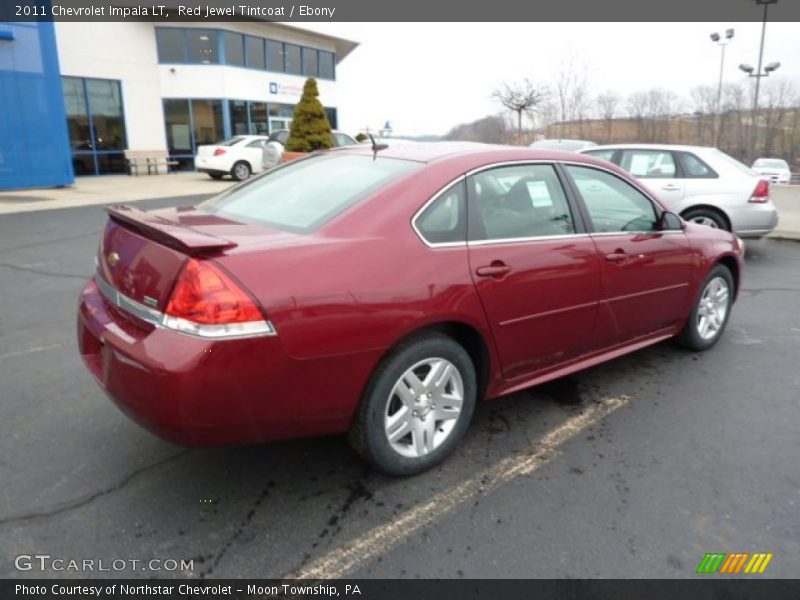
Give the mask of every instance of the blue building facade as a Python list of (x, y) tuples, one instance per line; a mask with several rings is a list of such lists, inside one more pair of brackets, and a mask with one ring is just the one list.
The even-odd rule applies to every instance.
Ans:
[(19, 23), (0, 22), (0, 189), (70, 185), (74, 180), (70, 143), (67, 132), (64, 101), (53, 22)]

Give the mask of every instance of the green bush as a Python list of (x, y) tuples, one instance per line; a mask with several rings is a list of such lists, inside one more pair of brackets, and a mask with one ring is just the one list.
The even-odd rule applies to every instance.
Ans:
[(354, 139), (359, 143), (368, 140), (369, 138), (365, 133), (361, 132), (356, 135)]
[(302, 152), (309, 152), (333, 147), (334, 143), (331, 134), (331, 127), (324, 109), (318, 98), (319, 94), (316, 79), (308, 78), (304, 84), (303, 93), (299, 103), (295, 106), (290, 133), (285, 146), (287, 151)]

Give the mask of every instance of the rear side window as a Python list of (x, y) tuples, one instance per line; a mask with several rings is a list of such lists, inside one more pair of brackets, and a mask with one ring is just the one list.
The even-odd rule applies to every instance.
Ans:
[(381, 157), (330, 154), (297, 161), (280, 168), (269, 171), (264, 175), (235, 188), (200, 205), (204, 210), (235, 220), (260, 224), (279, 229), (300, 233), (308, 233), (323, 225), (359, 200), (392, 181), (422, 167), (422, 163)]
[(477, 173), (468, 179), (471, 212), (469, 237), (471, 241), (484, 240), (508, 240), (567, 235), (575, 232), (573, 218), (560, 182), (553, 166), (546, 164), (524, 164), (520, 165), (499, 167)]
[(464, 182), (460, 181), (449, 188), (438, 196), (415, 220), (415, 225), (421, 236), (430, 244), (465, 242), (466, 238), (466, 225), (465, 192)]
[(680, 154), (683, 165), (684, 176), (687, 178), (714, 178), (718, 177), (717, 173), (704, 162), (695, 155), (688, 152), (684, 152)]
[(641, 179), (654, 178), (674, 178), (676, 175), (676, 166), (672, 152), (656, 150), (624, 150), (621, 155), (620, 166), (634, 176)]

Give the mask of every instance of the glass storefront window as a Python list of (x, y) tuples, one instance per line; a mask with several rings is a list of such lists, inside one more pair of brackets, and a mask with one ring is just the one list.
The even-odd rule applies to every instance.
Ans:
[(301, 53), (301, 47), (293, 44), (285, 44), (285, 70), (287, 73), (300, 75), (302, 74)]
[(239, 100), (231, 100), (228, 102), (229, 110), (229, 117), (232, 135), (246, 135), (248, 132), (248, 117), (247, 102)]
[(319, 51), (319, 77), (326, 79), (334, 79), (334, 53), (323, 51)]
[(263, 102), (250, 102), (250, 134), (257, 135), (268, 135), (269, 131), (268, 126), (267, 103)]
[(243, 35), (226, 31), (223, 32), (225, 53), (225, 64), (237, 66), (245, 66), (244, 43)]
[(246, 66), (262, 70), (266, 69), (264, 39), (251, 36), (245, 36), (245, 44)]
[(156, 32), (157, 48), (159, 61), (163, 63), (168, 63), (173, 62), (178, 63), (182, 63), (186, 61), (185, 54), (185, 49), (184, 30), (179, 28), (157, 28)]
[(166, 99), (164, 103), (165, 122), (169, 155), (193, 154), (193, 147), (191, 137), (191, 121), (189, 109), (189, 101), (184, 99)]
[(266, 40), (267, 70), (278, 72), (284, 72), (284, 46), (282, 43), (271, 40)]
[(193, 133), (195, 146), (206, 144), (212, 144), (223, 139), (224, 135), (222, 107), (222, 100), (193, 99), (191, 103), (192, 114), (194, 125)]
[(216, 31), (205, 29), (186, 29), (187, 57), (188, 62), (207, 64), (219, 62), (217, 47), (217, 36)]
[(304, 48), (302, 50), (303, 72), (304, 76), (311, 77), (318, 77), (318, 54), (316, 49)]
[(127, 143), (120, 84), (118, 81), (69, 77), (63, 77), (62, 82), (69, 137), (72, 151), (73, 169), (77, 175), (112, 173), (124, 173), (126, 169), (123, 152)]

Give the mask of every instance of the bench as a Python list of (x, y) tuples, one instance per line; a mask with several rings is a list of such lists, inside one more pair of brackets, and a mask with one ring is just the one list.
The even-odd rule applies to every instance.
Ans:
[(128, 167), (128, 171), (130, 175), (139, 175), (142, 170), (147, 169), (147, 174), (159, 174), (162, 166), (168, 173), (171, 166), (179, 164), (177, 160), (170, 160), (167, 150), (125, 150), (124, 154)]

